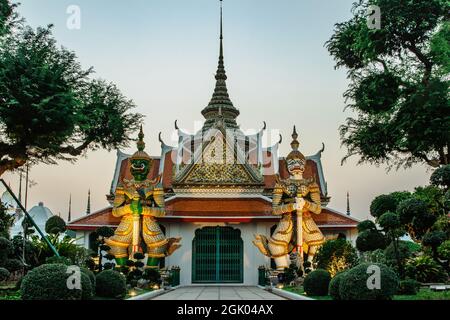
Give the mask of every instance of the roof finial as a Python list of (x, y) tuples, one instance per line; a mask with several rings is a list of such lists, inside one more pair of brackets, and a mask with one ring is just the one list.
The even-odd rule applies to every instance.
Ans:
[(220, 57), (223, 57), (223, 13), (222, 0), (220, 0)]
[(223, 29), (223, 11), (222, 0), (220, 0), (220, 50), (217, 70), (215, 75), (216, 83), (213, 95), (207, 107), (202, 110), (203, 115), (207, 121), (205, 122), (204, 129), (208, 129), (217, 121), (219, 116), (218, 112), (220, 107), (222, 107), (223, 116), (226, 118), (226, 124), (231, 127), (237, 128), (236, 119), (240, 112), (233, 106), (229, 96), (226, 84), (227, 77), (224, 64)]
[(88, 199), (87, 206), (86, 215), (89, 215), (91, 212), (91, 193), (89, 188), (88, 193)]
[(350, 208), (350, 202), (349, 195), (349, 191), (347, 191), (347, 215), (349, 216), (351, 215)]
[(298, 134), (296, 130), (296, 126), (294, 125), (292, 136), (293, 141), (291, 142), (291, 146), (293, 151), (297, 151), (300, 145), (299, 141), (297, 140), (298, 138)]
[(69, 201), (68, 216), (68, 222), (71, 222), (71, 193), (69, 197)]
[(144, 137), (144, 135), (142, 125), (140, 127), (140, 132), (139, 132), (137, 145), (138, 151), (143, 151), (145, 148), (145, 142), (143, 141)]

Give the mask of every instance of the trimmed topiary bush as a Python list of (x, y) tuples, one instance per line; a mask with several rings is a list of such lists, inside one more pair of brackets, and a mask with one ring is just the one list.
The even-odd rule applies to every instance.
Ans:
[(83, 272), (81, 268), (80, 267), (81, 273), (81, 280), (82, 294), (81, 299), (84, 300), (89, 300), (93, 298), (94, 294), (94, 289), (95, 287), (93, 286), (89, 276), (85, 273)]
[(13, 273), (22, 269), (23, 267), (23, 265), (21, 261), (17, 259), (8, 259), (3, 263), (3, 267), (7, 269), (12, 273)]
[(373, 217), (377, 218), (381, 217), (384, 213), (389, 211), (394, 212), (396, 211), (397, 205), (397, 201), (394, 196), (390, 195), (378, 195), (372, 202), (370, 206), (370, 213)]
[(96, 292), (98, 296), (108, 298), (123, 298), (126, 294), (127, 291), (126, 286), (126, 278), (120, 273), (114, 270), (106, 270), (99, 273), (96, 277)]
[[(399, 284), (399, 280), (395, 272), (394, 272), (385, 265), (379, 264), (364, 263), (357, 266), (346, 272), (342, 279), (340, 280), (339, 291), (339, 296), (341, 300), (387, 300), (392, 299), (393, 295), (397, 293)], [(369, 289), (368, 282), (372, 283), (368, 277), (373, 277), (373, 272), (370, 272), (369, 266), (378, 266), (380, 269), (380, 278), (378, 283), (380, 288)]]
[(72, 265), (72, 264), (71, 260), (65, 257), (59, 256), (61, 257), (53, 256), (51, 257), (49, 257), (45, 259), (46, 264), (62, 264), (68, 266)]
[(329, 285), (329, 294), (333, 299), (334, 300), (341, 300), (339, 289), (341, 281), (347, 272), (348, 270), (344, 271), (343, 271), (335, 275), (336, 276), (332, 278)]
[(64, 220), (58, 216), (51, 216), (47, 221), (45, 225), (45, 231), (49, 234), (53, 234), (55, 235), (64, 232), (66, 229), (66, 224)]
[(385, 248), (387, 244), (387, 240), (385, 236), (380, 232), (376, 230), (367, 230), (360, 233), (359, 234), (356, 240), (356, 247), (359, 251), (363, 252), (372, 251), (379, 249), (383, 249)]
[(326, 270), (320, 269), (311, 272), (305, 277), (304, 284), (304, 290), (308, 296), (325, 296), (328, 294), (328, 290), (331, 278), (330, 274)]
[(87, 268), (83, 267), (81, 267), (80, 270), (83, 274), (87, 275), (91, 283), (93, 291), (95, 291), (96, 283), (96, 279), (95, 275), (92, 271)]
[(357, 226), (357, 229), (359, 233), (369, 230), (370, 231), (377, 230), (376, 226), (374, 222), (370, 220), (365, 220), (360, 222), (359, 222)]
[(97, 234), (102, 237), (108, 238), (114, 235), (114, 230), (112, 228), (108, 227), (99, 227), (96, 231)]
[(415, 295), (418, 293), (420, 286), (419, 282), (415, 281), (417, 280), (409, 279), (404, 280), (400, 281), (398, 293), (396, 294), (403, 295)]
[(60, 264), (46, 264), (35, 268), (32, 270), (23, 278), (20, 290), (22, 299), (25, 300), (80, 300), (82, 297), (82, 290), (74, 289), (69, 289), (67, 285), (67, 280), (71, 274), (67, 272), (67, 266)]
[(0, 282), (5, 281), (10, 277), (10, 273), (6, 268), (0, 267)]

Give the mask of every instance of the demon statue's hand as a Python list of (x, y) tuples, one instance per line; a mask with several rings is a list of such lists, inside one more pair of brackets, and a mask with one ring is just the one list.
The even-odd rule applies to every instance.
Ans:
[(296, 200), (296, 210), (302, 211), (306, 203), (306, 201), (301, 197), (297, 197)]
[(136, 214), (141, 215), (143, 211), (143, 209), (142, 205), (141, 200), (132, 200), (130, 206), (133, 212), (133, 214)]

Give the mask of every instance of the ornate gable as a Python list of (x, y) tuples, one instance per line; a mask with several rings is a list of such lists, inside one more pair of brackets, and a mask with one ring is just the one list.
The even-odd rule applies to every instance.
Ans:
[(174, 184), (195, 185), (263, 185), (263, 177), (259, 171), (254, 167), (248, 164), (242, 151), (237, 143), (230, 143), (230, 141), (235, 139), (235, 135), (225, 135), (222, 130), (214, 130), (213, 134), (204, 142), (202, 148), (194, 156), (193, 163), (186, 166), (174, 179)]

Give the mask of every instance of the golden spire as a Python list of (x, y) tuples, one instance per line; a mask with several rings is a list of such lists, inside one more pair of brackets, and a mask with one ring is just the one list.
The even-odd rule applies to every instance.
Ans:
[(140, 127), (140, 131), (138, 135), (137, 147), (138, 151), (134, 153), (132, 157), (131, 156), (131, 160), (136, 159), (142, 159), (149, 160), (152, 158), (144, 151), (145, 147), (144, 136), (142, 125)]
[(297, 151), (300, 145), (299, 141), (297, 140), (298, 138), (298, 134), (296, 130), (296, 126), (294, 125), (292, 136), (293, 140), (291, 143), (291, 146), (292, 150)]
[(291, 146), (292, 150), (287, 157), (287, 159), (301, 159), (305, 160), (305, 156), (298, 150), (300, 145), (299, 141), (298, 140), (298, 134), (296, 128), (296, 126), (294, 126), (292, 135), (292, 139)]
[(145, 148), (145, 142), (143, 141), (144, 137), (144, 135), (142, 125), (140, 127), (140, 131), (138, 135), (138, 140), (137, 145), (138, 151), (143, 151)]

